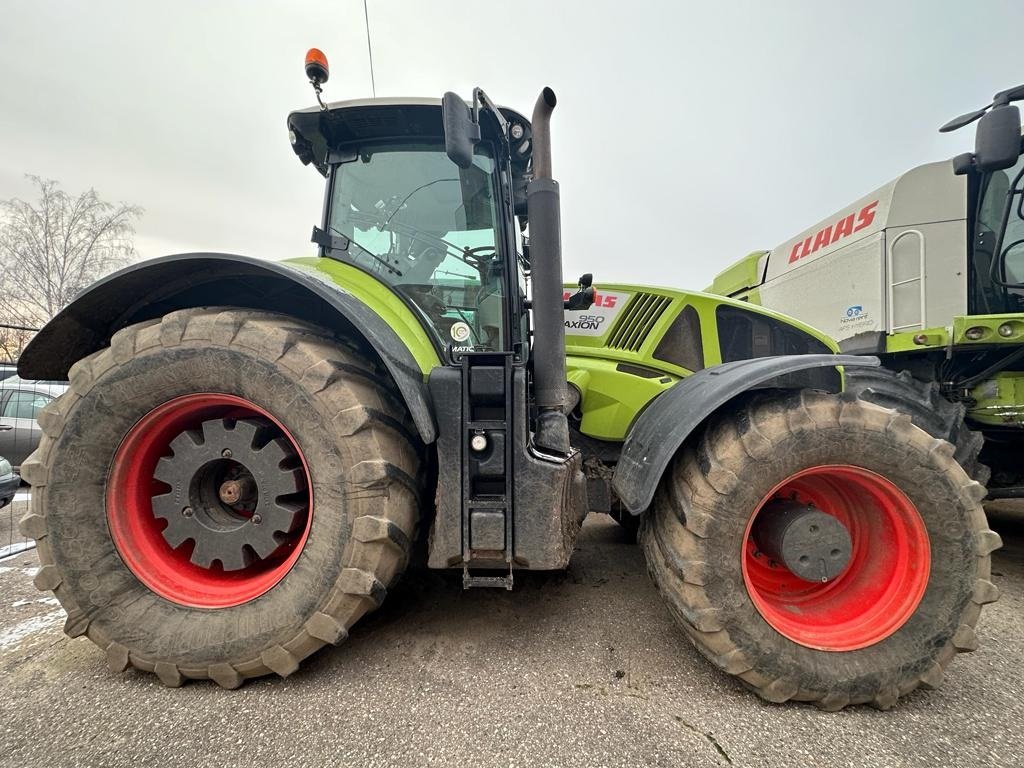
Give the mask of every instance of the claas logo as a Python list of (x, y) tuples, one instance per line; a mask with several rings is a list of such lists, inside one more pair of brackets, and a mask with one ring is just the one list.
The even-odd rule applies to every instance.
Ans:
[[(608, 295), (595, 292), (594, 297), (594, 306), (605, 308), (612, 308), (616, 306), (617, 299), (617, 295)], [(572, 294), (566, 289), (563, 293), (563, 301), (568, 300)]]
[(853, 213), (823, 228), (813, 235), (809, 236), (801, 242), (794, 244), (789, 255), (788, 263), (793, 263), (811, 254), (871, 225), (875, 215), (875, 209), (880, 201), (876, 200), (863, 207), (859, 212)]

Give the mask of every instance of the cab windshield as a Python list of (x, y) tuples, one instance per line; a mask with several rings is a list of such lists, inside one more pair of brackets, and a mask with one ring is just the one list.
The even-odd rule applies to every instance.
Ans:
[(480, 149), (469, 169), (460, 169), (447, 156), (441, 144), (364, 147), (355, 160), (334, 165), (328, 225), (332, 233), (349, 239), (347, 250), (332, 250), (331, 256), (355, 265), (394, 287), (424, 312), (443, 345), (459, 349), (497, 350), (504, 349), (502, 263), (497, 252), (497, 209), (494, 192), (494, 160)]

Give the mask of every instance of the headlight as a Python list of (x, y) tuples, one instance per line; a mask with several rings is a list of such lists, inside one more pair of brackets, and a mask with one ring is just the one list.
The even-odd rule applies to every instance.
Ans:
[(12, 473), (12, 467), (8, 460), (0, 457), (0, 476), (6, 475)]
[(985, 335), (985, 329), (982, 327), (972, 327), (966, 330), (965, 336), (968, 340), (975, 341), (979, 340)]

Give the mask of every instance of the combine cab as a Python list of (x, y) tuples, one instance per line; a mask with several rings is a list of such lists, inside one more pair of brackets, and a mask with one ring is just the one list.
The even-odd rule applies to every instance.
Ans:
[[(440, 100), (381, 99), (324, 104), (288, 116), (293, 151), (326, 183), (325, 204), (313, 233), (318, 256), (275, 263), (226, 254), (181, 254), (136, 265), (91, 287), (38, 334), (19, 362), (23, 376), (70, 379), (70, 391), (40, 413), (43, 441), (22, 469), (34, 492), (22, 530), (39, 541), (38, 588), (54, 591), (68, 615), (65, 631), (97, 643), (115, 672), (133, 665), (174, 687), (189, 679), (211, 679), (230, 689), (262, 674), (290, 675), (313, 651), (342, 642), (357, 619), (378, 607), (424, 537), (428, 566), (460, 573), (464, 587), (512, 588), (517, 570), (565, 568), (587, 511), (604, 510), (639, 532), (651, 573), (683, 631), (712, 663), (772, 701), (803, 700), (831, 709), (865, 701), (884, 708), (921, 684), (936, 686), (954, 653), (976, 647), (973, 629), (982, 605), (998, 595), (989, 578), (989, 554), (999, 543), (979, 508), (983, 490), (952, 460), (948, 447), (891, 410), (841, 396), (842, 370), (876, 366), (873, 358), (836, 355), (833, 342), (800, 322), (728, 298), (622, 284), (562, 286), (558, 184), (552, 179), (549, 130), (555, 95), (545, 88), (529, 120), (476, 89), (468, 102), (449, 92)], [(313, 50), (306, 69), (319, 97), (327, 60)]]

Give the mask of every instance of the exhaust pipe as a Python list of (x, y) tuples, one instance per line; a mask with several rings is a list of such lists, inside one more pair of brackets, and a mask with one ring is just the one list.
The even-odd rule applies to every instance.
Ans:
[(549, 87), (545, 87), (536, 101), (532, 117), (532, 138), (533, 144), (532, 163), (533, 179), (552, 179), (552, 168), (550, 134), (550, 117), (557, 102), (555, 94)]
[(532, 120), (533, 153), (532, 158), (533, 177), (527, 189), (532, 284), (532, 301), (534, 332), (532, 356), (535, 403), (538, 411), (534, 442), (537, 447), (551, 453), (569, 454), (570, 446), (567, 420), (564, 410), (568, 402), (566, 378), (563, 285), (560, 233), (560, 197), (558, 184), (551, 176), (550, 116), (557, 102), (553, 90), (544, 87), (535, 105)]

